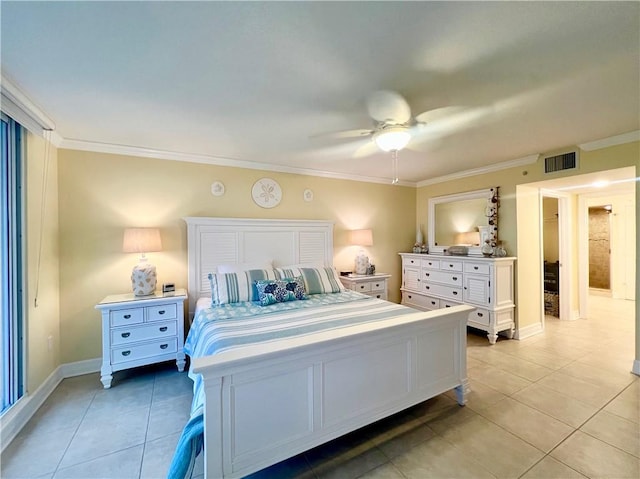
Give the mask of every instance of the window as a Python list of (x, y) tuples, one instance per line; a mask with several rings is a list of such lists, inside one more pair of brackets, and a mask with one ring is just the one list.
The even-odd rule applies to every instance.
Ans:
[(0, 412), (3, 412), (17, 401), (24, 394), (24, 350), (23, 269), (24, 262), (23, 251), (23, 203), (22, 144), (22, 127), (3, 113), (1, 120), (0, 207), (0, 295), (1, 311), (0, 366), (0, 397), (2, 401)]

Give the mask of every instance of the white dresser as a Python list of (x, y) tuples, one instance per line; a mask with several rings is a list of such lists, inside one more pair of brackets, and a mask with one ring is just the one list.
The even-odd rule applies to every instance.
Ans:
[(391, 276), (390, 274), (382, 273), (377, 273), (372, 275), (357, 275), (341, 276), (340, 280), (345, 288), (375, 297), (380, 299), (387, 300), (388, 296), (388, 280)]
[(184, 303), (188, 296), (184, 289), (178, 289), (172, 296), (165, 296), (161, 293), (143, 297), (135, 297), (132, 293), (107, 296), (95, 307), (102, 313), (102, 355), (101, 380), (105, 388), (110, 388), (113, 372), (163, 361), (176, 360), (178, 371), (183, 371), (185, 366), (184, 341)]
[(402, 304), (423, 310), (430, 310), (448, 307), (462, 303), (474, 306), (478, 309), (469, 314), (468, 325), (487, 332), (487, 336), (491, 344), (495, 344), (499, 331), (507, 331), (508, 337), (512, 338), (515, 327), (514, 278), (515, 257), (487, 258), (479, 256), (456, 256), (425, 254), (399, 253), (402, 258)]

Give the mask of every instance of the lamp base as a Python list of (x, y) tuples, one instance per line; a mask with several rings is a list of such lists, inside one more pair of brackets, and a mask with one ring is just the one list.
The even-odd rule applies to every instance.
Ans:
[(355, 267), (354, 269), (356, 274), (362, 275), (367, 274), (367, 270), (369, 266), (369, 258), (362, 251), (355, 259)]
[(154, 294), (157, 286), (157, 280), (156, 267), (147, 263), (140, 263), (133, 267), (131, 278), (133, 292), (135, 296), (146, 296)]

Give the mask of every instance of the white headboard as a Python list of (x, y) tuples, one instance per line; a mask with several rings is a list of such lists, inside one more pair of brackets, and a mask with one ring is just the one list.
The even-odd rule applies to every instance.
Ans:
[(194, 313), (197, 299), (211, 294), (208, 273), (215, 273), (218, 265), (252, 262), (271, 261), (275, 267), (303, 263), (321, 263), (331, 267), (333, 263), (333, 222), (316, 220), (294, 220), (186, 217), (188, 248), (188, 287), (190, 316)]

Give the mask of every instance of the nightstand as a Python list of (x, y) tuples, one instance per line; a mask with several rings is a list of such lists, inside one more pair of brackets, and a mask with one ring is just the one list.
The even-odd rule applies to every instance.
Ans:
[(179, 289), (171, 296), (160, 293), (142, 297), (135, 297), (133, 293), (108, 296), (94, 307), (102, 312), (102, 356), (101, 379), (105, 389), (110, 388), (113, 372), (131, 368), (175, 359), (178, 371), (182, 372), (185, 366), (184, 341), (184, 303), (188, 296), (184, 289)]
[(388, 279), (392, 276), (389, 274), (381, 273), (377, 273), (373, 275), (357, 275), (341, 276), (340, 280), (346, 289), (360, 292), (380, 299), (387, 300), (388, 286)]

